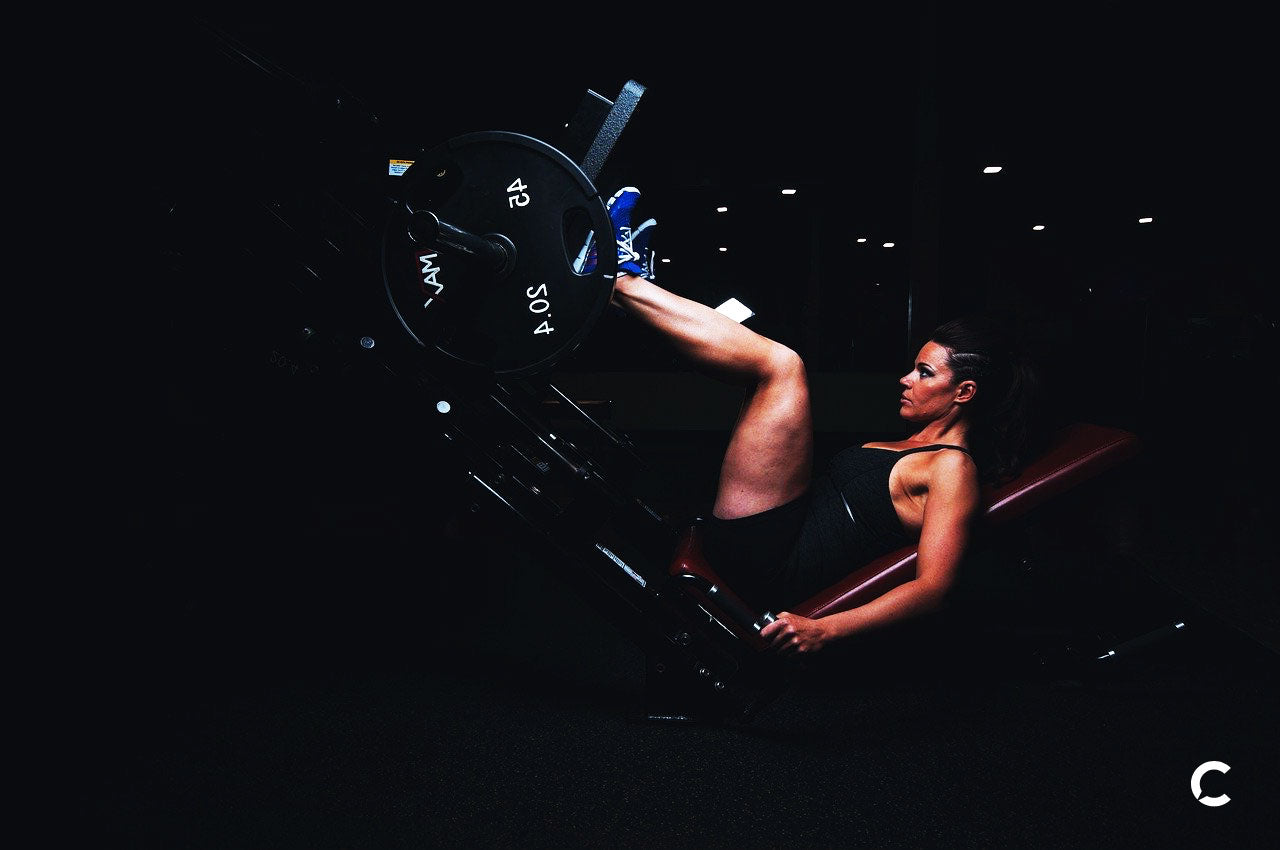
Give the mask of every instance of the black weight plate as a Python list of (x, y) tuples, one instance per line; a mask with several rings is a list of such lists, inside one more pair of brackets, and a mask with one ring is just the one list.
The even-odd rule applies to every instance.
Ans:
[[(616, 274), (616, 256), (607, 237), (596, 268), (586, 276), (574, 272), (574, 259), (589, 231), (611, 233), (606, 207), (595, 188), (573, 161), (551, 146), (526, 135), (494, 131), (457, 136), (420, 157), (405, 175), (401, 201), (390, 214), (383, 242), (383, 274), (388, 295), (402, 324), (419, 344), (511, 379), (546, 371), (579, 345), (610, 299)], [(443, 248), (422, 248), (408, 234), (411, 214), (428, 210), (444, 222), (478, 236), (501, 234), (515, 247), (514, 262), (501, 272)]]

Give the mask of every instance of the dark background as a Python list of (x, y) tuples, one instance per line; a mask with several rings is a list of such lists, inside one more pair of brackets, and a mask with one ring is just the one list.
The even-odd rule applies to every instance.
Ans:
[[(83, 667), (115, 734), (88, 737), (80, 809), (96, 827), (134, 846), (677, 844), (1128, 844), (1214, 835), (1253, 845), (1274, 819), (1277, 628), (1266, 429), (1275, 397), (1276, 288), (1264, 255), (1271, 195), (1264, 40), (1244, 6), (1177, 12), (1151, 3), (926, 5), (734, 13), (700, 24), (671, 9), (358, 10), (172, 18), (131, 55), (140, 195), (139, 268), (157, 287), (123, 322), (163, 333), (165, 357), (141, 355), (137, 380), (113, 389), (151, 414), (123, 427), (118, 462), (138, 488), (111, 507), (132, 557), (110, 580), (94, 574), (85, 620), (102, 637)], [(282, 230), (263, 211), (275, 199), (307, 221), (317, 190), (399, 155), (475, 130), (504, 129), (554, 141), (588, 89), (613, 99), (629, 79), (647, 88), (596, 186), (639, 185), (658, 230), (659, 283), (713, 306), (732, 294), (757, 311), (749, 325), (800, 350), (812, 374), (819, 455), (893, 432), (894, 383), (935, 321), (976, 308), (1005, 314), (1045, 367), (1055, 417), (1129, 428), (1144, 440), (1144, 454), (1070, 515), (1084, 526), (1037, 527), (1048, 573), (975, 585), (975, 597), (1004, 617), (996, 652), (926, 630), (876, 644), (787, 697), (751, 731), (654, 727), (630, 720), (644, 668), (638, 652), (500, 524), (458, 537), (460, 486), (430, 438), (428, 402), (353, 344), (387, 318), (357, 259), (317, 267), (313, 233)], [(554, 380), (633, 438), (649, 464), (634, 486), (673, 522), (706, 510), (737, 397), (692, 370), (643, 328), (607, 312), (581, 347), (556, 366)], [(1193, 627), (1194, 640), (1169, 642), (1110, 676), (1047, 664), (1071, 646), (1085, 654), (1177, 619)], [(1230, 762), (1232, 805), (1208, 810), (1186, 794), (1189, 772), (1208, 758)]]

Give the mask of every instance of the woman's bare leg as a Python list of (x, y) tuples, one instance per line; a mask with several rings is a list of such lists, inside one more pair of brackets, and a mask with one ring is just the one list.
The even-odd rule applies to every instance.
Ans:
[(722, 520), (754, 514), (793, 500), (810, 486), (813, 438), (807, 379), (803, 362), (794, 351), (747, 328), (714, 309), (668, 291), (643, 278), (624, 274), (617, 279), (612, 301), (668, 338), (678, 351), (715, 377), (749, 387), (735, 425), (723, 460), (713, 513)]

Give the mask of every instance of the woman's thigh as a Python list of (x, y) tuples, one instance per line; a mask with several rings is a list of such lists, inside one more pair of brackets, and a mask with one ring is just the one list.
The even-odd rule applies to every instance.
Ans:
[(722, 462), (713, 515), (721, 520), (751, 516), (795, 500), (808, 490), (812, 474), (813, 430), (807, 378), (803, 361), (792, 351), (779, 344), (766, 369), (744, 402)]
[(805, 521), (809, 499), (807, 494), (759, 513), (739, 518), (723, 519), (713, 515), (705, 520), (701, 531), (703, 552), (709, 564), (734, 592), (750, 604), (762, 611), (778, 602), (782, 573)]

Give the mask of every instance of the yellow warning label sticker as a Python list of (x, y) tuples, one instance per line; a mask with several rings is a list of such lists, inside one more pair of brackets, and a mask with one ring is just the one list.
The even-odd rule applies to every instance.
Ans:
[(414, 161), (410, 160), (396, 159), (390, 159), (388, 172), (389, 176), (401, 176), (409, 167), (413, 165)]

